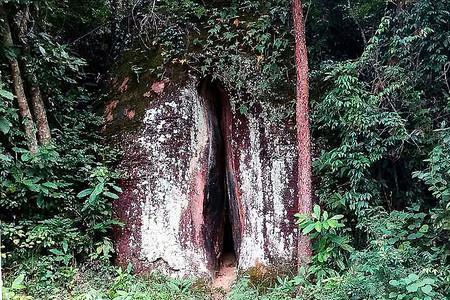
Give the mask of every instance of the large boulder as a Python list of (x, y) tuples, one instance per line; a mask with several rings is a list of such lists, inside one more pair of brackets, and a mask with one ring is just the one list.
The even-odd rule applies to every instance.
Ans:
[(282, 117), (286, 111), (292, 110), (292, 106), (262, 102), (251, 106), (247, 112), (240, 112), (241, 100), (230, 98), (220, 85), (209, 80), (190, 77), (182, 80), (160, 81), (143, 80), (137, 87), (132, 88), (127, 79), (119, 81), (117, 95), (106, 107), (106, 132), (114, 142), (120, 144), (124, 152), (121, 165), (126, 174), (121, 183), (123, 192), (115, 204), (115, 212), (124, 225), (115, 232), (117, 263), (123, 265), (132, 263), (138, 272), (157, 270), (175, 276), (213, 277), (225, 251), (233, 251), (237, 259), (237, 268), (244, 270), (258, 264), (296, 267), (297, 234), (293, 215), (297, 211), (296, 194), (296, 136), (293, 117)]

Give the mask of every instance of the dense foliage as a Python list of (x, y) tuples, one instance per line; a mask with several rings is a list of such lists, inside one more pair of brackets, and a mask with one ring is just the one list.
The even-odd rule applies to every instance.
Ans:
[[(15, 44), (11, 46), (4, 44), (0, 50), (2, 55), (0, 91), (0, 206), (2, 245), (2, 267), (4, 273), (27, 274), (28, 286), (34, 288), (37, 297), (56, 292), (49, 282), (65, 284), (71, 281), (76, 271), (76, 264), (87, 259), (103, 259), (108, 261), (113, 248), (109, 235), (111, 226), (118, 223), (112, 219), (111, 200), (116, 198), (120, 188), (114, 184), (119, 175), (109, 169), (116, 153), (102, 142), (99, 129), (103, 119), (95, 113), (93, 106), (99, 95), (85, 85), (87, 77), (85, 72), (86, 60), (76, 55), (60, 36), (59, 23), (51, 23), (42, 12), (48, 9), (59, 10), (54, 6), (42, 6), (24, 0), (1, 5), (6, 12), (1, 22), (9, 22)], [(40, 146), (36, 153), (27, 148), (26, 138), (22, 130), (23, 120), (20, 116), (15, 102), (13, 81), (8, 62), (12, 58), (19, 60), (23, 74), (35, 74), (41, 93), (45, 99), (46, 109), (52, 136), (52, 142)], [(28, 7), (30, 11), (29, 23), (34, 25), (27, 28), (25, 45), (20, 42), (20, 28), (15, 28), (14, 18)], [(27, 75), (21, 77), (26, 89), (33, 85)]]
[[(257, 100), (293, 102), (295, 80), (290, 0), (253, 1), (164, 1), (44, 1), (39, 10), (32, 1), (13, 1), (4, 5), (13, 14), (29, 4), (34, 25), (28, 33), (31, 49), (25, 51), (16, 36), (16, 47), (2, 47), (0, 121), (0, 196), (3, 263), (9, 276), (7, 293), (19, 295), (31, 294), (36, 298), (65, 293), (84, 299), (204, 299), (208, 291), (200, 284), (187, 281), (175, 282), (155, 277), (145, 282), (124, 271), (107, 266), (112, 250), (110, 231), (112, 225), (111, 202), (121, 190), (115, 184), (118, 175), (109, 168), (117, 154), (102, 143), (99, 128), (102, 122), (95, 112), (95, 105), (101, 103), (100, 87), (91, 72), (104, 72), (111, 61), (126, 58), (127, 71), (139, 78), (144, 72), (163, 78), (177, 68), (219, 78), (227, 88), (251, 105)], [(447, 1), (318, 0), (304, 3), (310, 63), (311, 107), (316, 205), (311, 216), (298, 216), (299, 228), (313, 239), (314, 254), (311, 266), (302, 268), (297, 276), (277, 279), (270, 287), (245, 274), (229, 295), (231, 299), (446, 299), (450, 294), (450, 79), (450, 8)], [(32, 154), (27, 149), (14, 97), (6, 58), (12, 55), (22, 59), (22, 64), (34, 71), (45, 99), (53, 141)], [(93, 272), (109, 283), (99, 285)]]

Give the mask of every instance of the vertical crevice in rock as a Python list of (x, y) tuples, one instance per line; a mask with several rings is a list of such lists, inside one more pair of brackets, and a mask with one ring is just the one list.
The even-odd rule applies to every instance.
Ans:
[(234, 242), (234, 238), (232, 222), (231, 215), (230, 206), (230, 202), (228, 197), (225, 202), (224, 220), (223, 229), (223, 238), (222, 249), (219, 260), (219, 264), (222, 265), (225, 263), (230, 263), (236, 266), (236, 255)]
[(205, 198), (203, 210), (204, 218), (205, 247), (209, 254), (210, 264), (211, 270), (218, 270), (225, 260), (229, 263), (231, 261), (235, 261), (235, 248), (234, 238), (236, 234), (230, 207), (233, 197), (230, 197), (233, 193), (228, 179), (227, 172), (226, 146), (224, 130), (226, 124), (224, 124), (224, 106), (228, 104), (226, 95), (219, 83), (212, 81), (210, 78), (206, 78), (199, 83), (199, 93), (203, 98), (207, 113), (208, 123), (208, 130), (210, 137), (208, 160), (208, 173), (205, 191)]

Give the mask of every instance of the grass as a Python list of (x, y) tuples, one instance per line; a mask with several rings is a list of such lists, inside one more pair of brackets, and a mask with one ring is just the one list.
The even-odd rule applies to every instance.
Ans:
[(4, 299), (18, 300), (39, 299), (55, 299), (96, 300), (110, 299), (117, 300), (170, 300), (174, 299), (185, 300), (227, 299), (232, 300), (259, 300), (292, 299), (291, 295), (292, 291), (285, 290), (279, 286), (275, 288), (268, 288), (266, 283), (260, 286), (254, 283), (248, 274), (244, 274), (234, 286), (231, 292), (226, 296), (221, 290), (213, 290), (208, 282), (202, 280), (174, 279), (156, 273), (146, 276), (133, 276), (131, 269), (127, 270), (99, 263), (90, 263), (82, 265), (77, 268), (69, 267), (54, 269), (48, 264), (40, 264), (36, 262), (36, 265), (19, 268), (16, 272), (10, 272), (6, 277), (2, 293)]

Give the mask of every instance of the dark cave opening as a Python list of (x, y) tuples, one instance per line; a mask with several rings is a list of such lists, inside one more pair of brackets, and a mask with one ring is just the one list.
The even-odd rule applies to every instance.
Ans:
[(224, 227), (223, 239), (222, 254), (223, 255), (227, 254), (231, 254), (235, 255), (234, 251), (234, 243), (232, 225), (231, 227), (230, 213), (229, 202), (227, 198), (225, 210)]
[(226, 120), (224, 120), (226, 105), (228, 105), (226, 94), (220, 83), (210, 78), (206, 78), (199, 83), (199, 93), (204, 100), (207, 113), (210, 136), (210, 142), (208, 162), (208, 174), (205, 195), (204, 210), (206, 246), (211, 256), (213, 262), (211, 267), (219, 273), (223, 267), (236, 267), (236, 245), (235, 240), (237, 229), (233, 223), (232, 208), (233, 194), (232, 187), (228, 182), (227, 165), (226, 136), (225, 132)]

